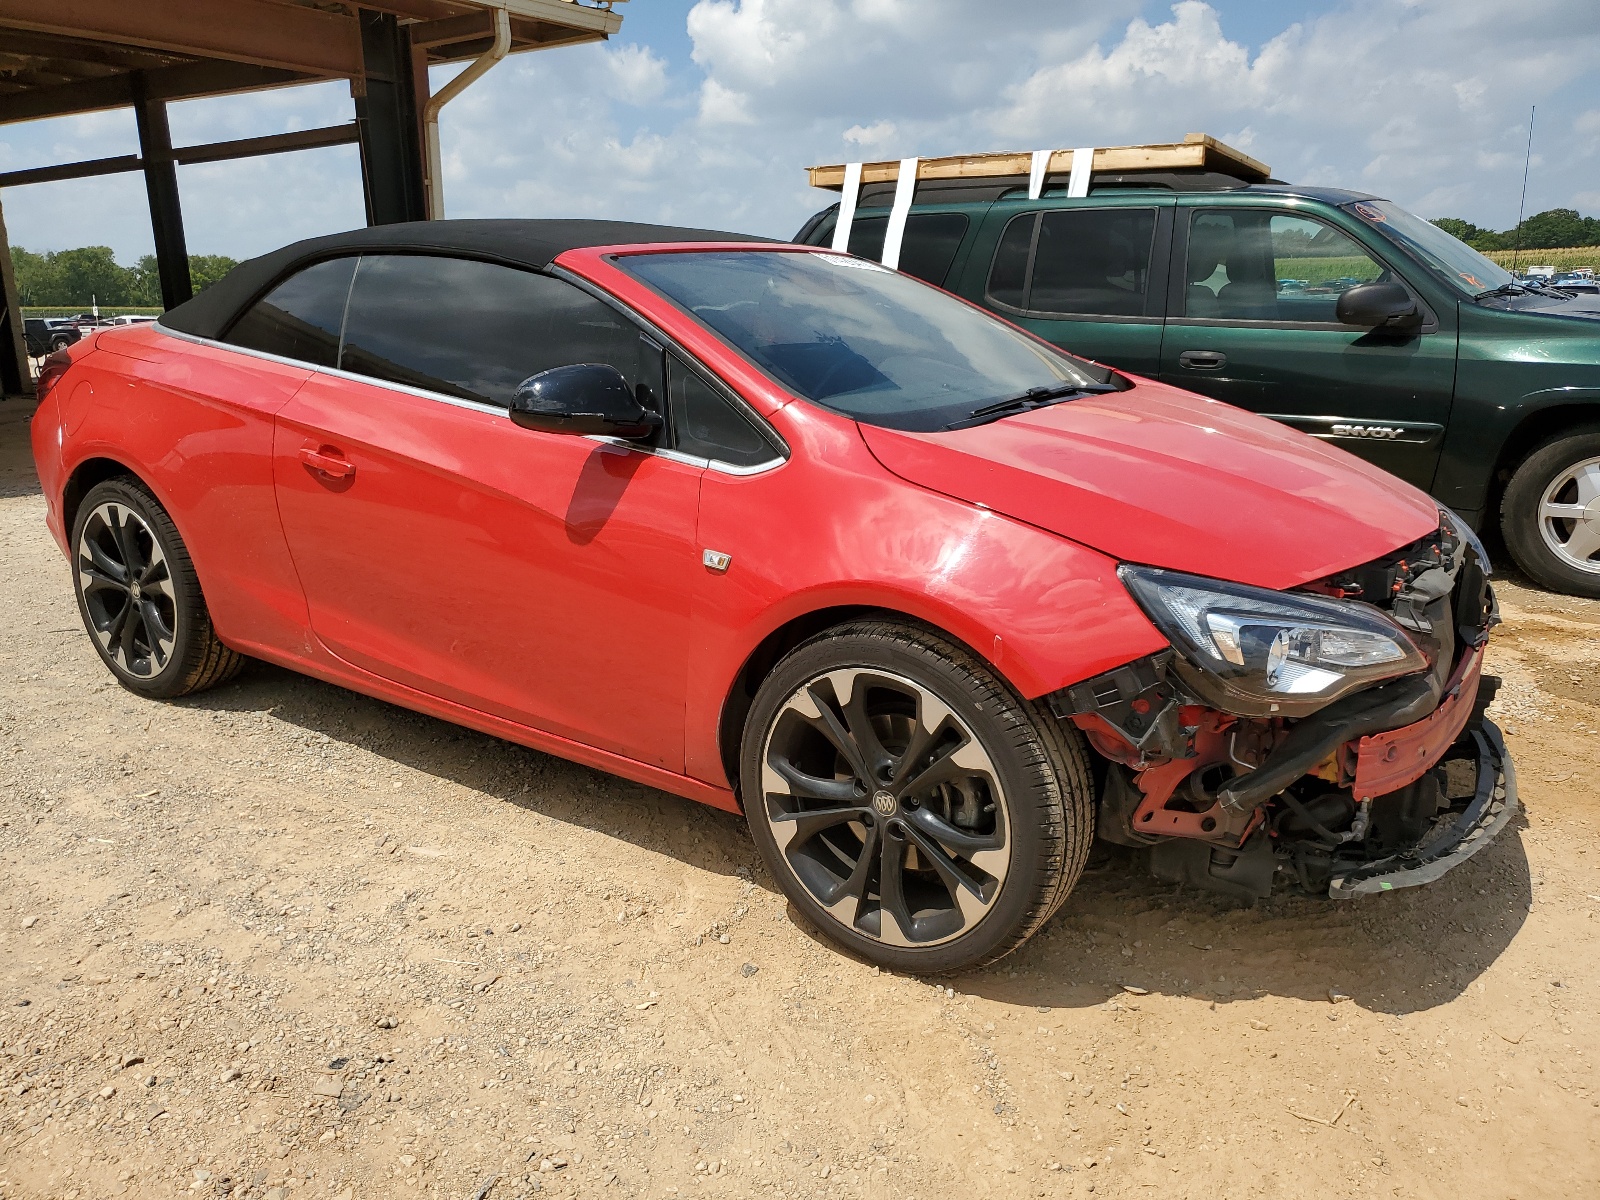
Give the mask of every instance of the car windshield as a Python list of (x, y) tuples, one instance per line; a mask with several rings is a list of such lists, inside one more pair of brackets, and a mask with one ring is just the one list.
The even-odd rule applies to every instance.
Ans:
[(1103, 385), (1109, 373), (1076, 360), (931, 286), (868, 261), (842, 255), (785, 251), (693, 251), (629, 256), (620, 265), (693, 314), (788, 389), (808, 400), (868, 424), (908, 430), (937, 430), (969, 417), (975, 410), (1038, 389), (1061, 390)]
[(1388, 201), (1359, 201), (1345, 207), (1349, 211), (1439, 272), (1456, 288), (1471, 297), (1516, 282), (1510, 273), (1439, 227)]

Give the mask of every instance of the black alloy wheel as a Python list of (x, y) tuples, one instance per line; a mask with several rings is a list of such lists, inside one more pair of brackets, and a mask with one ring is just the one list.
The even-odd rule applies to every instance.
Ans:
[(132, 479), (117, 479), (95, 486), (80, 505), (72, 537), (74, 582), (82, 619), (102, 659), (123, 686), (151, 698), (171, 698), (204, 689), (236, 674), (244, 659), (217, 639), (186, 547), (166, 512), (148, 491)]
[(147, 522), (130, 507), (109, 499), (92, 508), (79, 533), (76, 562), (78, 582), (89, 627), (101, 650), (120, 672), (146, 681), (159, 673), (171, 660), (176, 640), (176, 600), (168, 559)]
[(1080, 871), (1091, 830), (1085, 760), (1076, 733), (1020, 699), (961, 647), (918, 627), (876, 622), (840, 627), (796, 649), (776, 668), (759, 693), (746, 731), (743, 797), (752, 831), (774, 876), (800, 910), (832, 939), (886, 966), (936, 972), (992, 961), (1015, 948), (1056, 909)]

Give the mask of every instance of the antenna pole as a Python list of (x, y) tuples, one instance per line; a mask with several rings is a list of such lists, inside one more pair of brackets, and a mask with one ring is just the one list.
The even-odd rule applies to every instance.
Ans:
[(1514, 235), (1514, 249), (1511, 270), (1515, 273), (1520, 252), (1520, 241), (1526, 204), (1526, 196), (1531, 160), (1531, 150), (1536, 112), (1536, 105), (1530, 107), (1530, 122), (1521, 199), (1518, 220)]

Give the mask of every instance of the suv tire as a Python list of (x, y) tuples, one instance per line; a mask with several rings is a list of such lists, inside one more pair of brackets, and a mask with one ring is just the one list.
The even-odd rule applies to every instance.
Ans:
[(1511, 556), (1528, 576), (1552, 591), (1600, 599), (1600, 427), (1587, 427), (1558, 434), (1529, 453), (1516, 468), (1504, 494), (1501, 509), (1502, 532)]
[(1021, 697), (965, 648), (925, 627), (884, 620), (864, 620), (833, 627), (797, 647), (777, 664), (758, 691), (743, 734), (741, 792), (753, 835), (769, 870), (796, 909), (832, 942), (890, 969), (933, 975), (991, 963), (1017, 948), (1058, 909), (1083, 869), (1093, 834), (1092, 789), (1084, 745), (1077, 731)]
[(74, 584), (81, 616), (101, 659), (125, 688), (148, 698), (176, 698), (214, 686), (236, 675), (246, 660), (217, 638), (194, 568), (180, 534), (162, 506), (142, 484), (128, 477), (101, 483), (89, 491), (78, 508), (71, 537)]

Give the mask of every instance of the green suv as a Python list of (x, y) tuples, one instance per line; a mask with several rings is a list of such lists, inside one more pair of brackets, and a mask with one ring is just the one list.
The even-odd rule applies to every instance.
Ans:
[[(1478, 528), (1497, 520), (1512, 557), (1529, 576), (1557, 591), (1600, 598), (1600, 298), (1524, 286), (1480, 253), (1387, 200), (1343, 190), (1245, 182), (1223, 173), (1196, 171), (1099, 176), (1084, 197), (1050, 185), (1030, 200), (1026, 178), (921, 181), (904, 230), (899, 267), (998, 313), (1071, 352), (1258, 412), (1340, 445), (1424, 489)], [(851, 253), (881, 259), (895, 183), (862, 185), (848, 243)], [(832, 242), (838, 204), (809, 220), (794, 240), (814, 245)]]

